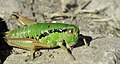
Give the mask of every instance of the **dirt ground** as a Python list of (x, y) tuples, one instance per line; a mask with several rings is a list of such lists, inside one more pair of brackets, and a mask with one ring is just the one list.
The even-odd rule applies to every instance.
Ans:
[[(120, 4), (120, 0), (0, 0), (0, 43), (0, 63), (3, 64), (120, 64)], [(42, 23), (62, 23), (73, 24), (78, 26), (80, 31), (80, 34), (84, 35), (86, 40), (89, 45), (89, 46), (82, 45), (83, 42), (80, 38), (78, 44), (74, 49), (73, 47), (72, 53), (75, 57), (76, 60), (71, 59), (67, 53), (60, 48), (50, 49), (45, 49), (39, 50), (35, 53), (36, 57), (34, 60), (30, 60), (30, 51), (28, 51), (21, 49), (9, 46), (5, 41), (4, 36), (6, 35), (2, 34), (7, 31), (12, 30), (16, 28), (20, 27), (20, 25), (16, 20), (11, 18), (12, 11), (13, 12), (18, 12), (22, 15), (35, 21), (35, 22)]]

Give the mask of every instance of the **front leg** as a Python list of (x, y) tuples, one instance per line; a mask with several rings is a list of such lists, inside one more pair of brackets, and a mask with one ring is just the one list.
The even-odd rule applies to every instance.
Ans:
[(58, 42), (58, 45), (69, 54), (71, 58), (75, 60), (75, 57), (71, 54), (71, 50), (69, 48), (69, 50), (61, 43), (63, 42)]

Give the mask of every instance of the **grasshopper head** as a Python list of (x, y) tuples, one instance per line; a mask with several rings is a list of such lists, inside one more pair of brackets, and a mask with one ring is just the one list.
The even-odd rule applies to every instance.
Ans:
[(65, 40), (69, 46), (71, 46), (75, 45), (78, 41), (79, 32), (79, 28), (77, 26), (73, 25), (69, 25), (67, 29), (69, 29), (67, 31), (67, 35), (65, 37), (67, 38)]

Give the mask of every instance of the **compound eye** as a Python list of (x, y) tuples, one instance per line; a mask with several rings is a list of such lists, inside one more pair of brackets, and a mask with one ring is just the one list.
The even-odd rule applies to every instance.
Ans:
[(68, 28), (67, 33), (72, 34), (73, 34), (73, 29), (69, 29)]

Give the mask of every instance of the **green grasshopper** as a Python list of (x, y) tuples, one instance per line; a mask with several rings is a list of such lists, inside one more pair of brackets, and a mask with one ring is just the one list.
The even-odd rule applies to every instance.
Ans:
[[(53, 48), (59, 46), (63, 49), (68, 52), (72, 58), (75, 59), (73, 55), (70, 53), (69, 53), (68, 49), (70, 50), (71, 46), (74, 46), (77, 42), (78, 41), (79, 29), (77, 26), (69, 24), (55, 23), (37, 23), (27, 18), (22, 16), (15, 12), (12, 15), (12, 17), (16, 18), (23, 26), (19, 28), (15, 29), (11, 31), (6, 32), (6, 41), (8, 44), (8, 45), (21, 48), (26, 49), (31, 51), (31, 59), (34, 59), (35, 57), (35, 53), (36, 49), (45, 48)], [(66, 46), (62, 44), (64, 44), (65, 42)]]

